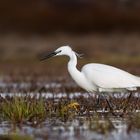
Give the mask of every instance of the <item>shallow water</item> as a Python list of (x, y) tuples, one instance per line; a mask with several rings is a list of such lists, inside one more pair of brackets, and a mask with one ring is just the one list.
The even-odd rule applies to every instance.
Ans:
[[(33, 139), (38, 140), (46, 140), (44, 139), (53, 140), (95, 140), (93, 139), (100, 140), (105, 140), (103, 139), (112, 140), (138, 140), (140, 136), (139, 130), (137, 131), (132, 131), (128, 132), (128, 125), (127, 118), (116, 117), (108, 116), (106, 119), (102, 113), (108, 113), (108, 110), (100, 109), (96, 111), (101, 114), (102, 114), (99, 118), (98, 123), (102, 123), (102, 124), (106, 122), (106, 120), (109, 120), (114, 128), (111, 130), (106, 130), (106, 132), (99, 132), (99, 128), (95, 129), (96, 128), (92, 129), (96, 123), (96, 120), (92, 120), (90, 119), (85, 115), (82, 116), (78, 115), (74, 118), (65, 122), (58, 118), (54, 118), (48, 119), (48, 118), (43, 122), (39, 124), (34, 123), (34, 125), (30, 124), (30, 122), (27, 122), (26, 125), (24, 124), (20, 126), (15, 126), (12, 124), (6, 121), (1, 121), (0, 124), (0, 133), (1, 135), (6, 134), (17, 133), (21, 135), (28, 135), (33, 137)], [(59, 83), (55, 82), (51, 83), (36, 83), (37, 88), (45, 87), (46, 91), (42, 91), (41, 93), (37, 91), (33, 91), (27, 92), (25, 92), (33, 86), (31, 85), (33, 84), (24, 82), (18, 83), (19, 82), (12, 83), (8, 83), (1, 81), (0, 82), (0, 86), (1, 90), (0, 94), (1, 98), (3, 98), (17, 96), (21, 97), (30, 96), (31, 98), (36, 97), (34, 98), (39, 99), (41, 97), (45, 98), (46, 100), (50, 99), (54, 99), (56, 101), (61, 100), (59, 99), (69, 97), (67, 98), (72, 99), (77, 98), (82, 96), (82, 97), (87, 99), (91, 97), (95, 97), (94, 93), (90, 95), (86, 92), (82, 92), (72, 91), (68, 93), (66, 91), (60, 92), (61, 90), (59, 89), (63, 88), (64, 84)], [(112, 95), (112, 96), (118, 99), (124, 98), (124, 99), (128, 97), (129, 94), (123, 93), (116, 93)], [(133, 97), (139, 98), (140, 97), (139, 92), (133, 93)], [(72, 86), (69, 88), (75, 88), (74, 85), (64, 85), (67, 86)], [(53, 89), (54, 92), (51, 92), (50, 89)], [(136, 112), (140, 112), (139, 110), (135, 110)], [(6, 93), (5, 91), (6, 88)], [(94, 112), (93, 115), (94, 117)]]
[[(82, 92), (72, 91), (69, 93), (64, 92), (66, 91), (57, 91), (57, 93), (55, 93), (55, 89), (56, 90), (60, 89), (59, 90), (65, 86), (67, 88), (74, 88), (77, 86), (72, 84), (72, 83), (68, 85), (66, 83), (65, 85), (58, 82), (46, 83), (41, 83), (39, 82), (35, 84), (35, 85), (37, 89), (41, 89), (42, 87), (46, 89), (46, 91), (44, 92), (41, 91), (41, 94), (39, 91), (35, 91), (25, 92), (23, 91), (26, 91), (32, 87), (32, 84), (30, 83), (25, 82), (17, 83), (16, 82), (12, 83), (8, 83), (1, 81), (0, 80), (0, 85), (1, 91), (5, 91), (5, 89), (9, 89), (8, 91), (4, 92), (0, 92), (1, 97), (5, 98), (7, 96), (11, 96), (9, 97), (16, 96), (26, 96), (28, 95), (32, 97), (36, 96), (36, 98), (39, 98), (41, 96), (47, 99), (50, 98), (60, 98), (69, 96), (71, 99), (75, 97), (84, 96), (82, 97), (89, 98), (87, 97), (91, 96), (95, 97), (96, 93), (92, 93)], [(125, 93), (121, 92), (122, 93), (118, 93), (108, 94), (111, 96), (118, 98), (127, 98), (129, 95), (129, 93)], [(140, 96), (139, 92), (134, 92), (133, 95), (134, 97), (138, 97)], [(50, 89), (54, 89), (54, 92), (50, 91)], [(11, 90), (13, 92), (8, 92)]]
[[(35, 127), (24, 125), (21, 127), (15, 127), (11, 125), (6, 122), (4, 122), (0, 124), (0, 134), (5, 134), (15, 132), (22, 135), (29, 135), (33, 137), (34, 139), (38, 140), (42, 140), (46, 139), (51, 140), (63, 140), (61, 139), (68, 140), (79, 140), (77, 139), (84, 140), (94, 140), (92, 139), (100, 140), (104, 139), (113, 140), (138, 140), (140, 136), (140, 133), (136, 131), (134, 132), (127, 133), (127, 124), (125, 121), (125, 120), (118, 118), (110, 118), (111, 121), (114, 127), (114, 130), (110, 132), (106, 132), (105, 134), (99, 133), (90, 129), (91, 122), (83, 117), (81, 119), (80, 117), (78, 118), (64, 123), (56, 119), (54, 120), (47, 120), (41, 124)], [(102, 123), (104, 123), (104, 121), (105, 120), (101, 119)]]

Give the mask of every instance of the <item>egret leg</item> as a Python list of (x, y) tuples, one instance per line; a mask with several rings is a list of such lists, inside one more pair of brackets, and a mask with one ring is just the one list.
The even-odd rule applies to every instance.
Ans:
[[(99, 108), (102, 96), (101, 95), (96, 93), (95, 96), (96, 94), (95, 100), (95, 104), (93, 106), (97, 112), (97, 108)], [(88, 92), (88, 96), (92, 98), (94, 101), (94, 97), (89, 93)]]
[(117, 116), (117, 115), (118, 114), (114, 113), (114, 109), (111, 103), (108, 98), (108, 96), (107, 96), (103, 94), (102, 94), (110, 110), (111, 111), (112, 115)]
[(102, 97), (99, 93), (97, 96), (97, 98), (95, 103), (95, 107), (98, 108), (100, 104)]
[(103, 94), (102, 95), (107, 103), (107, 104), (111, 111), (112, 109), (113, 111), (113, 107), (110, 101), (109, 100), (108, 96), (107, 96)]
[(105, 98), (106, 101), (110, 110), (113, 111), (113, 108), (111, 102), (110, 103), (109, 99)]
[(125, 113), (129, 103), (132, 96), (132, 93), (134, 92), (130, 92), (130, 93), (127, 100), (124, 108), (123, 109), (124, 114)]
[(114, 110), (111, 104), (107, 98), (106, 97), (106, 101), (112, 114), (112, 115), (117, 116), (118, 116), (115, 112), (114, 114)]
[(102, 95), (100, 94), (96, 94), (95, 105), (94, 104), (95, 108), (99, 108), (100, 106), (101, 100), (103, 100), (104, 99)]

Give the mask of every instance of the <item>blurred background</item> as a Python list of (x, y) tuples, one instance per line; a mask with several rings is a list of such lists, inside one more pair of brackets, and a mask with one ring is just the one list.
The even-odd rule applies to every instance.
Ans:
[(18, 0), (6, 1), (0, 1), (0, 70), (1, 74), (21, 74), (29, 75), (34, 73), (36, 75), (49, 75), (54, 74), (59, 76), (67, 74), (66, 65), (67, 59), (63, 57), (45, 62), (39, 62), (38, 55), (45, 52), (47, 53), (63, 45), (69, 45), (79, 53), (84, 53), (84, 58), (79, 60), (79, 69), (84, 64), (90, 62), (106, 63), (107, 64), (117, 66), (135, 74), (140, 75), (140, 11), (140, 1), (138, 0), (64, 0)]

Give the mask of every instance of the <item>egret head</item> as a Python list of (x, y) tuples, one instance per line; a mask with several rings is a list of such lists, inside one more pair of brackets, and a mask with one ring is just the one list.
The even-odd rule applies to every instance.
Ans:
[(46, 54), (42, 56), (40, 60), (44, 60), (50, 58), (51, 57), (65, 55), (70, 55), (72, 51), (71, 47), (67, 46), (64, 46), (60, 47), (53, 52), (50, 53), (46, 55)]
[(57, 53), (56, 56), (67, 55), (71, 54), (72, 50), (71, 47), (67, 46), (64, 46), (60, 47), (54, 51)]

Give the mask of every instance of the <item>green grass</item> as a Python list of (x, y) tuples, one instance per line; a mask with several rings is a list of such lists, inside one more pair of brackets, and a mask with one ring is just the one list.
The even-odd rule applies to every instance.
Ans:
[(13, 99), (9, 100), (6, 99), (1, 105), (1, 114), (3, 118), (12, 122), (13, 123), (24, 123), (28, 121), (32, 122), (36, 121), (39, 122), (45, 119), (46, 115), (45, 103), (44, 102), (41, 98), (40, 100), (30, 99), (31, 100), (21, 97), (13, 97)]
[(25, 97), (18, 97), (14, 96), (13, 98), (7, 99), (3, 99), (3, 100), (0, 106), (0, 118), (3, 120), (9, 121), (14, 124), (27, 124), (27, 122), (30, 122), (32, 124), (38, 124), (43, 121), (47, 118), (51, 118), (56, 117), (64, 121), (65, 121), (72, 118), (78, 113), (79, 105), (77, 102), (72, 101), (64, 102), (66, 101), (59, 102), (56, 106), (54, 103), (50, 103), (50, 105), (48, 101), (46, 105), (45, 99), (44, 101), (43, 98), (36, 99), (34, 98), (29, 98), (28, 95), (25, 99)]

